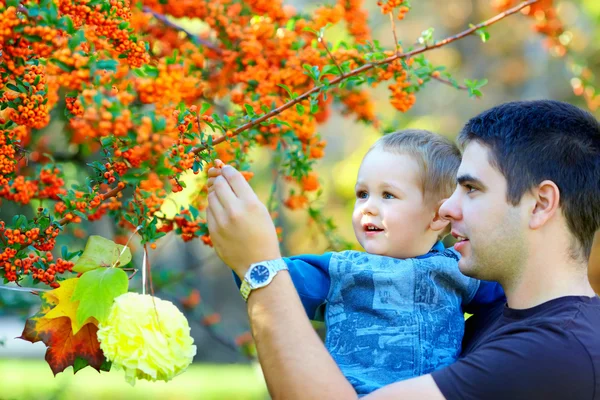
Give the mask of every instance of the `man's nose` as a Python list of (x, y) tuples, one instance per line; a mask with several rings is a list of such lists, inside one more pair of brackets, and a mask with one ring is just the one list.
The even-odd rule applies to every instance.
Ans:
[(457, 187), (453, 194), (440, 206), (439, 213), (440, 217), (453, 221), (462, 219), (462, 205), (460, 199), (460, 189), (461, 188)]

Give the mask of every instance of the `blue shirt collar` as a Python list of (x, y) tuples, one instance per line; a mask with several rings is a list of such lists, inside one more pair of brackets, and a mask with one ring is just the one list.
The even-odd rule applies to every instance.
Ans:
[(426, 254), (424, 254), (416, 257), (414, 257), (418, 259), (427, 257), (429, 254), (435, 251), (436, 252), (444, 252), (446, 249), (444, 245), (441, 241), (437, 241), (439, 242), (436, 242), (430, 251)]

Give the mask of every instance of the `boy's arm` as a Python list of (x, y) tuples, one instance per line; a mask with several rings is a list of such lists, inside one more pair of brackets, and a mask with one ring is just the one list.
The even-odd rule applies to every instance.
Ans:
[(465, 304), (463, 304), (463, 311), (470, 314), (475, 314), (479, 312), (485, 312), (485, 310), (500, 302), (506, 303), (506, 299), (504, 291), (502, 287), (498, 282), (486, 281), (481, 280), (478, 288), (473, 297)]
[[(330, 286), (330, 279), (328, 269), (332, 253), (326, 253), (322, 255), (301, 255), (283, 258), (288, 267), (290, 276), (306, 312), (307, 316), (312, 320), (322, 320), (323, 317), (320, 311), (320, 308), (326, 300)], [(241, 286), (241, 281), (235, 273), (233, 275), (238, 288)]]

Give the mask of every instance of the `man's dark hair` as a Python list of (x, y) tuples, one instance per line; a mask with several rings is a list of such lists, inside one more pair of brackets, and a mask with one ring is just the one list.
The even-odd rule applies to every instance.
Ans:
[(590, 255), (595, 232), (600, 228), (600, 124), (590, 113), (563, 102), (547, 100), (537, 100), (505, 103), (484, 112), (470, 120), (461, 131), (458, 141), (462, 148), (469, 142), (474, 140), (492, 149), (490, 163), (500, 170), (507, 181), (507, 200), (514, 205), (518, 205), (524, 193), (545, 180), (552, 180), (560, 189), (560, 206), (565, 217), (570, 231), (576, 240), (576, 245), (571, 251), (573, 258), (580, 258), (583, 252), (586, 262)]

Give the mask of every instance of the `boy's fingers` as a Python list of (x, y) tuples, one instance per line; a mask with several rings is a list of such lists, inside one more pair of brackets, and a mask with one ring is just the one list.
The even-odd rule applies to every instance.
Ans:
[(215, 177), (221, 175), (221, 168), (219, 168), (211, 167), (207, 172), (208, 177)]
[(227, 181), (229, 185), (237, 197), (244, 200), (256, 200), (256, 195), (253, 190), (244, 177), (238, 170), (233, 167), (227, 165), (223, 167), (222, 171), (222, 175)]

